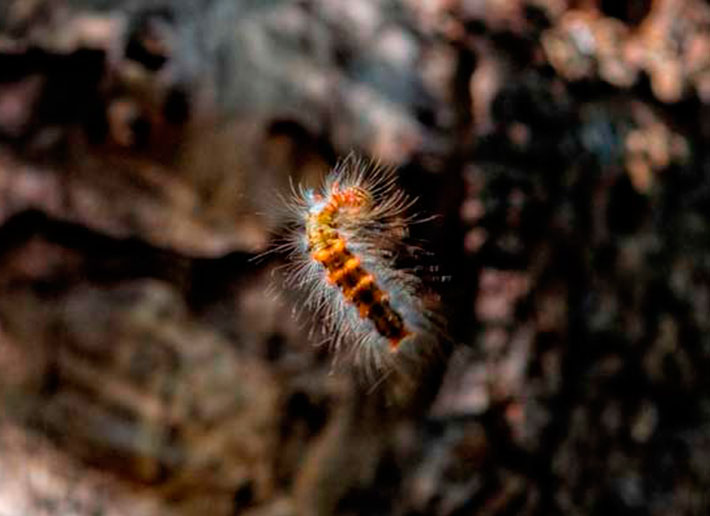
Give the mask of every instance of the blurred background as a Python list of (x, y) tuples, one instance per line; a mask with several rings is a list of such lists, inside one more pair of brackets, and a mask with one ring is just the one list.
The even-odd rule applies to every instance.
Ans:
[[(0, 515), (250, 515), (705, 515), (710, 510), (710, 147), (710, 4), (703, 0), (3, 0), (0, 4)], [(351, 149), (398, 168), (401, 186), (419, 198), (418, 211), (438, 217), (414, 228), (439, 271), (428, 273), (449, 338), (402, 391), (389, 379), (371, 392), (348, 369), (332, 371), (330, 355), (291, 314), (293, 304), (272, 278), (282, 256), (251, 260), (268, 248), (282, 224), (277, 198), (292, 181), (312, 185)]]

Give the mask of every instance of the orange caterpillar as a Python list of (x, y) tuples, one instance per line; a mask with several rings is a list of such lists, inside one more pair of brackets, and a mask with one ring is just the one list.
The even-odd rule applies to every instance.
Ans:
[(345, 238), (336, 231), (339, 212), (352, 210), (360, 211), (369, 209), (372, 199), (368, 192), (356, 185), (340, 191), (339, 184), (334, 182), (329, 200), (325, 206), (309, 215), (306, 224), (306, 235), (313, 259), (325, 267), (328, 281), (338, 287), (347, 301), (355, 305), (361, 318), (366, 318), (372, 321), (378, 333), (388, 339), (392, 350), (396, 350), (400, 342), (410, 334), (401, 317), (390, 305), (388, 297), (375, 282), (375, 278), (362, 267), (360, 259), (347, 249)]
[(397, 258), (411, 249), (404, 244), (408, 224), (412, 221), (405, 214), (413, 202), (395, 184), (396, 176), (392, 170), (375, 166), (363, 160), (350, 156), (336, 166), (327, 177), (319, 191), (301, 188), (294, 192), (294, 199), (290, 205), (295, 224), (288, 245), (292, 264), (288, 284), (306, 293), (305, 307), (323, 321), (323, 329), (331, 339), (337, 351), (345, 351), (363, 366), (381, 369), (405, 348), (412, 349), (428, 339), (432, 333), (429, 312), (421, 298), (421, 284), (414, 272), (396, 267)]

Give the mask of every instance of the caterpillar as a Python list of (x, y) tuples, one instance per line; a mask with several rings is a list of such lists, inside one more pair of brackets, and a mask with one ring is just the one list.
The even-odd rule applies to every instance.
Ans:
[(412, 257), (414, 248), (406, 244), (409, 225), (417, 220), (415, 216), (407, 214), (415, 201), (397, 186), (395, 169), (380, 166), (351, 154), (332, 169), (318, 189), (292, 186), (292, 198), (286, 202), (293, 220), (285, 245), (288, 250), (289, 265), (286, 276), (286, 285), (304, 294), (303, 309), (313, 314), (336, 351), (336, 361), (342, 354), (349, 357), (369, 371), (383, 370), (405, 354), (411, 356), (429, 343), (433, 334), (431, 311), (422, 293), (422, 283), (414, 270), (397, 266), (403, 256)]

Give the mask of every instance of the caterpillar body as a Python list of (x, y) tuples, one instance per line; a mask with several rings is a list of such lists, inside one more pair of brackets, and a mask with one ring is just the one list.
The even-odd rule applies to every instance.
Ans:
[(336, 358), (344, 354), (370, 371), (377, 371), (395, 363), (397, 357), (415, 352), (431, 340), (433, 324), (430, 311), (421, 294), (422, 283), (414, 271), (396, 266), (403, 255), (411, 255), (412, 248), (405, 243), (408, 225), (416, 219), (406, 214), (414, 201), (397, 187), (395, 170), (375, 165), (351, 155), (336, 165), (319, 189), (296, 187), (289, 205), (293, 223), (286, 245), (289, 249), (290, 264), (286, 283), (305, 294), (304, 308), (315, 315), (336, 352)]

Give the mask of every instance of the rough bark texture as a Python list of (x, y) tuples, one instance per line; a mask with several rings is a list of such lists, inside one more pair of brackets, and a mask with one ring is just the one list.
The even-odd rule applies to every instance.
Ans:
[[(700, 0), (172, 0), (4, 0), (0, 10), (0, 516), (39, 515), (436, 515), (571, 514), (701, 515), (710, 512), (710, 231), (710, 5)], [(273, 279), (279, 255), (250, 260), (266, 248), (280, 224), (279, 197), (294, 182), (314, 182), (351, 148), (397, 166), (403, 187), (420, 198), (419, 211), (440, 216), (414, 228), (448, 280), (435, 285), (450, 338), (432, 362), (409, 379), (393, 375), (372, 391), (346, 369), (331, 372), (330, 357), (305, 326), (291, 317), (292, 301)]]

